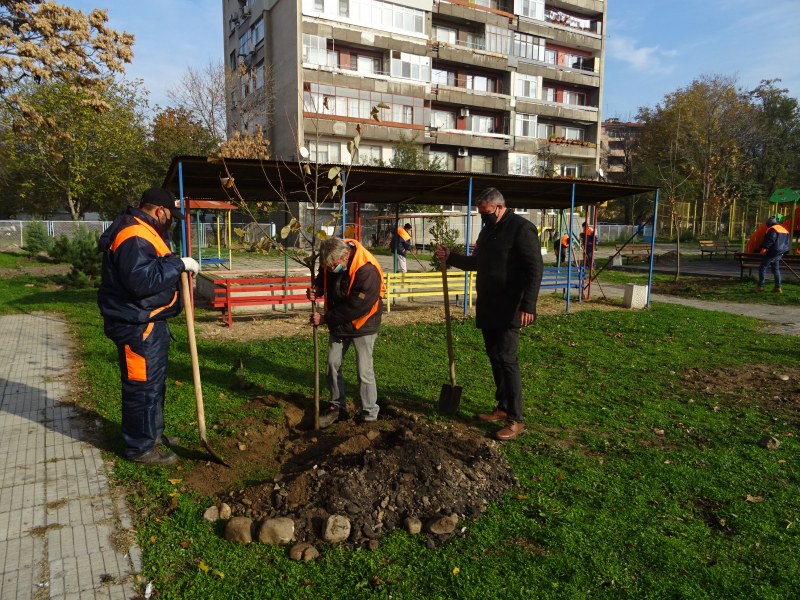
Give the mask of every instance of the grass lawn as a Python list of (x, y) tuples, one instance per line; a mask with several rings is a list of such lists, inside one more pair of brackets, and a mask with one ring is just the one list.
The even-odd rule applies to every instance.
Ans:
[[(503, 446), (521, 484), (446, 547), (429, 551), (423, 539), (398, 531), (382, 539), (379, 551), (324, 549), (321, 559), (307, 564), (289, 561), (286, 549), (256, 544), (244, 548), (221, 540), (221, 526), (204, 522), (200, 516), (210, 501), (185, 492), (176, 469), (149, 469), (119, 460), (114, 475), (118, 484), (128, 488), (147, 580), (152, 580), (159, 598), (422, 598), (795, 598), (800, 581), (800, 500), (797, 338), (763, 334), (753, 319), (657, 303), (648, 311), (586, 311), (544, 318), (522, 333), (520, 348), (528, 432)], [(0, 312), (44, 310), (65, 313), (76, 336), (82, 403), (105, 421), (114, 446), (119, 446), (119, 381), (114, 347), (103, 335), (93, 290), (63, 291), (44, 278), (0, 279)], [(272, 392), (312, 394), (312, 339), (300, 336), (246, 344), (198, 340), (208, 426), (236, 412), (249, 396), (230, 389), (231, 370), (243, 356), (251, 382)], [(444, 325), (420, 325), (383, 329), (374, 350), (380, 402), (400, 402), (434, 420), (434, 402), (447, 378)], [(468, 420), (475, 411), (492, 409), (493, 386), (479, 331), (468, 320), (453, 325), (459, 383), (465, 389), (459, 419)], [(167, 429), (198, 447), (186, 330), (181, 317), (170, 322), (176, 340), (171, 349), (166, 411)], [(757, 443), (766, 434), (779, 438), (780, 448), (769, 452)], [(354, 361), (349, 356), (345, 377), (353, 397)], [(756, 385), (741, 377), (755, 372), (765, 375)], [(772, 373), (791, 375), (786, 383)]]

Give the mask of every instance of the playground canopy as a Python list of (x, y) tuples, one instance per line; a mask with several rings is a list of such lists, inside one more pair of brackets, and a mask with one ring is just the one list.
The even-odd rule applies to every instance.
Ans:
[[(532, 209), (568, 209), (573, 206), (595, 205), (619, 198), (656, 191), (656, 187), (574, 179), (539, 178), (529, 176), (443, 171), (423, 171), (359, 165), (353, 165), (350, 169), (346, 186), (347, 201), (393, 204), (402, 203), (410, 204), (463, 205), (471, 204), (470, 190), (473, 198), (485, 187), (495, 187), (501, 191), (510, 207)], [(222, 179), (230, 176), (234, 177), (236, 187), (245, 199), (267, 201), (279, 199), (268, 182), (277, 188), (282, 188), (289, 201), (305, 201), (302, 172), (299, 163), (270, 160), (225, 159), (224, 162), (206, 157), (178, 156), (173, 159), (163, 185), (180, 197), (229, 199), (229, 195), (222, 184)], [(327, 165), (320, 165), (320, 173), (327, 173), (329, 167), (342, 165)]]

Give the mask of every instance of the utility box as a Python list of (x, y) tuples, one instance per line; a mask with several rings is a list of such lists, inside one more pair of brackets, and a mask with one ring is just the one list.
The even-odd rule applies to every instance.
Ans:
[(641, 309), (647, 307), (648, 286), (635, 284), (625, 284), (624, 288), (623, 303), (623, 307), (634, 309)]
[(614, 267), (621, 267), (622, 265), (622, 256), (619, 254), (614, 254), (612, 258), (611, 266)]

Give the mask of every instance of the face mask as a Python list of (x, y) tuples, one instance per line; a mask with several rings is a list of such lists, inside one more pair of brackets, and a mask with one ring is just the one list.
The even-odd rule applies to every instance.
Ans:
[(488, 213), (480, 213), (482, 222), (484, 226), (490, 227), (494, 226), (497, 221), (496, 207), (494, 212)]
[(336, 265), (332, 270), (333, 273), (341, 273), (343, 270), (344, 272), (344, 265), (340, 263)]

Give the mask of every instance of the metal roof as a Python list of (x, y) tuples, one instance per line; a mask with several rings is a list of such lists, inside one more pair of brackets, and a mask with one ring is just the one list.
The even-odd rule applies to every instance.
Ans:
[[(571, 207), (573, 190), (575, 195), (575, 206), (600, 204), (609, 200), (656, 191), (655, 187), (571, 179), (541, 178), (527, 176), (441, 171), (419, 171), (370, 166), (353, 165), (348, 174), (346, 197), (347, 202), (397, 204), (468, 205), (471, 183), (473, 199), (485, 187), (495, 187), (500, 190), (509, 206), (528, 209), (565, 209)], [(272, 188), (282, 190), (289, 201), (305, 201), (302, 170), (299, 164), (275, 160), (216, 159), (192, 156), (178, 156), (173, 159), (163, 185), (178, 196), (230, 200), (237, 199), (222, 186), (221, 178), (232, 175), (236, 188), (245, 200), (275, 201), (280, 197)], [(312, 165), (310, 170), (317, 168), (325, 188), (328, 184), (327, 173), (330, 167), (343, 165)]]

